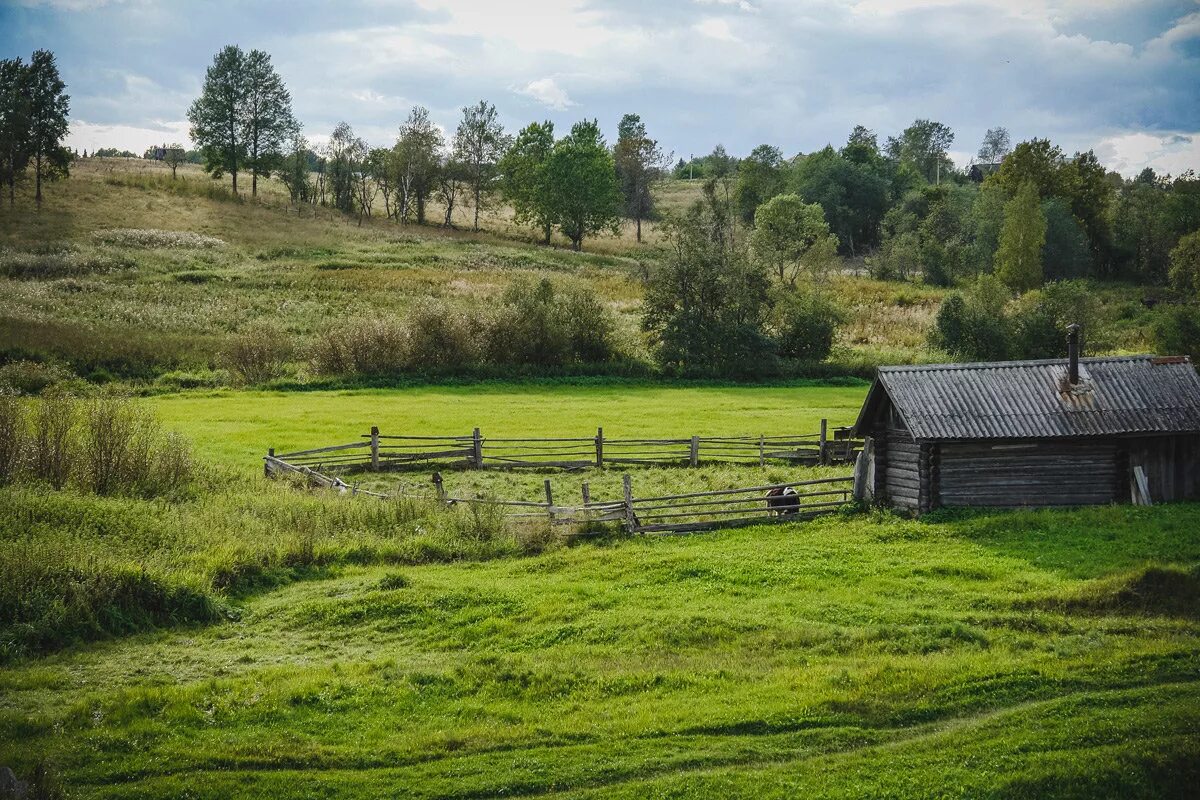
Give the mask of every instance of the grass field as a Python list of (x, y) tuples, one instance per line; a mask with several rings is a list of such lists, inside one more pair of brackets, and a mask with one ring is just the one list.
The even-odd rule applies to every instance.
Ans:
[(81, 797), (374, 797), (378, 796), (755, 797), (1189, 797), (1200, 774), (1200, 655), (1196, 565), (1200, 560), (1200, 508), (1178, 507), (973, 515), (914, 522), (883, 514), (689, 537), (585, 543), (524, 558), (441, 565), (345, 568), (242, 600), (237, 621), (141, 635), (0, 669), (0, 761), (23, 767), (45, 758)]
[[(399, 387), (316, 391), (303, 348), (352, 317), (402, 314), (425, 297), (487, 305), (516, 277), (570, 277), (591, 287), (635, 340), (644, 276), (660, 255), (653, 230), (640, 247), (629, 234), (588, 242), (586, 254), (537, 247), (497, 209), (483, 234), (347, 219), (319, 209), (290, 210), (272, 181), (258, 202), (239, 202), (191, 168), (173, 183), (156, 164), (89, 159), (49, 190), (45, 208), (0, 212), (0, 361), (33, 356), (131, 367), (115, 378), (193, 444), (199, 467), (186, 487), (160, 497), (96, 496), (73, 484), (60, 492), (27, 481), (0, 487), (0, 762), (26, 778), (42, 764), (71, 797), (890, 797), (1194, 797), (1200, 781), (1200, 504), (1048, 511), (936, 513), (919, 520), (852, 508), (811, 522), (678, 537), (571, 536), (572, 531), (424, 501), (324, 494), (261, 477), (263, 453), (353, 442), (375, 425), (392, 434), (516, 436), (665, 436), (815, 433), (822, 417), (835, 426), (852, 423), (867, 388), (861, 379), (751, 386), (588, 377)], [(861, 374), (877, 363), (937, 359), (925, 336), (945, 289), (841, 275), (832, 284), (847, 312), (830, 371)], [(170, 387), (227, 384), (216, 357), (231, 336), (265, 320), (301, 344), (278, 391)], [(847, 474), (850, 468), (776, 465), (631, 469), (636, 495), (728, 488)], [(450, 492), (538, 500), (546, 477), (568, 502), (588, 480), (595, 500), (619, 496), (620, 469), (566, 473), (446, 471)], [(1144, 313), (1135, 289), (1101, 286), (1116, 350), (1145, 350)], [(426, 471), (356, 478), (372, 488), (429, 493)], [(683, 207), (696, 188), (680, 181), (663, 186), (663, 205)], [(104, 233), (113, 228), (153, 229), (144, 242)], [(155, 231), (184, 231), (222, 239), (219, 245)]]

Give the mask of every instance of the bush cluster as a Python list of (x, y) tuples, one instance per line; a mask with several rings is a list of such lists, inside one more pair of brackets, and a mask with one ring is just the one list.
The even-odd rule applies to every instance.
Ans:
[(1016, 299), (994, 276), (986, 275), (980, 277), (967, 291), (950, 293), (939, 309), (931, 335), (931, 344), (961, 359), (975, 361), (1060, 358), (1066, 355), (1066, 326), (1074, 322), (1083, 324), (1084, 350), (1101, 346), (1107, 333), (1107, 324), (1095, 294), (1088, 282), (1078, 280), (1049, 283)]
[(188, 444), (176, 434), (163, 432), (153, 414), (126, 398), (108, 395), (82, 400), (60, 392), (29, 400), (0, 393), (0, 484), (31, 483), (46, 485), (56, 490), (69, 486), (101, 495), (161, 496), (181, 490), (192, 480), (194, 468)]
[(293, 348), (290, 340), (284, 333), (269, 325), (257, 322), (231, 339), (220, 354), (221, 366), (245, 384), (264, 383), (282, 375), (287, 361), (292, 356)]
[(580, 284), (546, 280), (518, 280), (507, 289), (494, 309), (452, 307), (442, 302), (428, 301), (417, 306), (405, 319), (379, 318), (356, 319), (325, 331), (311, 348), (313, 370), (324, 375), (380, 377), (412, 372), (445, 372), (467, 369), (484, 364), (550, 367), (611, 362), (620, 357), (613, 313)]

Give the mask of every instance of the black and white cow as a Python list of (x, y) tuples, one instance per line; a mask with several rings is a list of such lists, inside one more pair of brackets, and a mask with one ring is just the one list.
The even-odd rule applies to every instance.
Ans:
[(777, 487), (768, 491), (766, 498), (769, 512), (776, 516), (782, 517), (797, 514), (800, 506), (799, 497), (796, 491), (790, 487)]

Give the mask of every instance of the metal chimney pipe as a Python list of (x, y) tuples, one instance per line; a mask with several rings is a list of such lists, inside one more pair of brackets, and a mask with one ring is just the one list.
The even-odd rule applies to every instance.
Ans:
[(1068, 383), (1073, 386), (1079, 384), (1079, 366), (1080, 348), (1079, 346), (1081, 326), (1077, 323), (1073, 323), (1067, 326), (1068, 336)]

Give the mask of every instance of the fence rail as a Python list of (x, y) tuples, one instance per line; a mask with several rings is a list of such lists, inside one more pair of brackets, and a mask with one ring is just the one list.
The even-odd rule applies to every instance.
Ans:
[(823, 419), (818, 434), (755, 436), (693, 436), (686, 438), (607, 438), (599, 427), (594, 437), (485, 438), (478, 427), (469, 435), (442, 436), (381, 434), (377, 426), (355, 442), (277, 455), (271, 449), (268, 458), (281, 458), (296, 466), (306, 466), (319, 472), (360, 470), (395, 471), (410, 469), (578, 469), (636, 465), (696, 467), (708, 463), (733, 463), (765, 465), (769, 461), (805, 465), (829, 465), (853, 463), (863, 443), (850, 437), (848, 427), (831, 430)]

